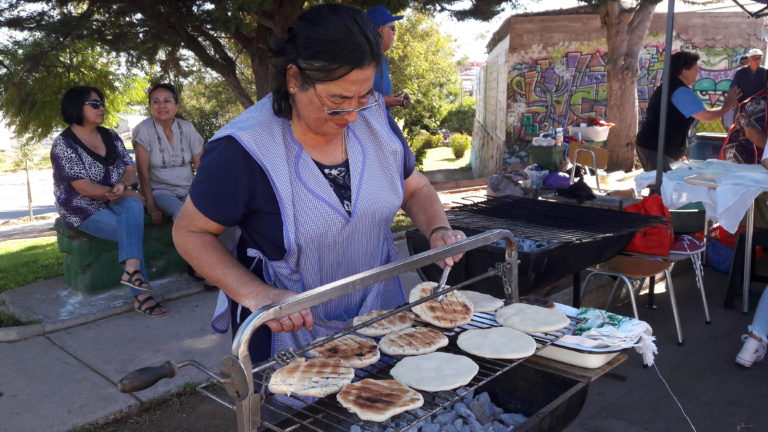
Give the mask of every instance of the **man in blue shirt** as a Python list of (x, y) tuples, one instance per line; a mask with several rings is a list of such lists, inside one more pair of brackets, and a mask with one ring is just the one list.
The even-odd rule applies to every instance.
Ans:
[(752, 48), (747, 53), (747, 67), (740, 68), (735, 74), (731, 84), (731, 88), (737, 87), (741, 90), (742, 94), (737, 101), (740, 103), (747, 99), (766, 87), (766, 80), (768, 76), (768, 71), (761, 66), (763, 53), (760, 49)]
[[(688, 131), (695, 119), (706, 122), (721, 118), (736, 105), (740, 92), (739, 88), (734, 87), (726, 94), (723, 107), (715, 109), (707, 109), (701, 100), (696, 96), (691, 87), (696, 81), (699, 71), (699, 55), (693, 52), (679, 51), (671, 56), (670, 74), (672, 78), (669, 84), (669, 106), (667, 113), (664, 154), (662, 170), (669, 171), (671, 162), (678, 160), (685, 155), (687, 148), (686, 140)], [(644, 170), (652, 171), (657, 169), (658, 138), (660, 123), (661, 96), (662, 86), (658, 86), (652, 95), (646, 113), (646, 120), (638, 131), (636, 146), (637, 155)]]
[[(382, 56), (381, 64), (375, 76), (374, 85), (374, 89), (384, 95), (384, 99), (387, 110), (394, 106), (399, 106), (406, 109), (410, 107), (411, 101), (408, 93), (403, 93), (396, 95), (393, 93), (387, 56)], [(384, 53), (392, 47), (396, 32), (395, 21), (401, 20), (404, 16), (393, 16), (384, 6), (376, 6), (369, 9), (367, 13), (374, 27), (382, 37), (381, 46), (382, 53)]]

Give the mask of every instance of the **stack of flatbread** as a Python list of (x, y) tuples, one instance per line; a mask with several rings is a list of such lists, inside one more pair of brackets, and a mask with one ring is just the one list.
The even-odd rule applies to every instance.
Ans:
[[(363, 335), (373, 337), (382, 336), (392, 332), (407, 328), (412, 326), (415, 318), (415, 314), (405, 311), (374, 323), (358, 330), (357, 332)], [(357, 325), (364, 322), (379, 316), (390, 311), (386, 310), (375, 310), (366, 314), (358, 316), (353, 319), (353, 325)]]
[[(443, 301), (432, 300), (413, 307), (412, 311), (422, 319), (427, 322), (441, 328), (453, 328), (465, 325), (471, 321), (473, 314), (473, 310), (472, 303), (463, 295), (457, 291), (452, 291), (443, 296)], [(415, 286), (409, 293), (409, 301), (413, 302), (430, 295), (432, 288), (438, 285), (434, 282), (424, 282)]]
[(406, 357), (398, 362), (390, 371), (391, 375), (397, 380), (414, 389), (432, 392), (450, 390), (466, 385), (472, 380), (479, 370), (479, 366), (469, 358), (465, 356), (441, 352), (434, 352), (429, 354), (410, 357)]
[(334, 358), (342, 360), (350, 366), (354, 368), (362, 368), (375, 363), (379, 360), (380, 356), (379, 350), (375, 341), (354, 335), (347, 335), (331, 341), (309, 351), (309, 354), (315, 357)]
[(278, 369), (272, 375), (268, 386), (271, 393), (288, 395), (293, 394), (302, 396), (323, 397), (337, 392), (352, 381), (354, 377), (354, 369), (342, 360), (333, 358), (320, 358), (308, 359), (301, 357)]
[(420, 327), (412, 327), (388, 334), (381, 339), (379, 345), (379, 349), (384, 353), (388, 355), (418, 355), (430, 353), (448, 344), (448, 339), (444, 334), (434, 328), (418, 326)]
[(499, 324), (527, 333), (542, 333), (556, 331), (566, 327), (570, 324), (569, 318), (564, 314), (556, 310), (520, 303), (515, 303), (500, 309), (496, 313), (496, 319)]
[(535, 353), (536, 347), (536, 342), (532, 337), (522, 332), (506, 327), (494, 327), (486, 329), (472, 329), (461, 333), (457, 340), (457, 345), (464, 351), (471, 354), (487, 358), (500, 359), (517, 359), (527, 357)]
[(413, 409), (421, 407), (424, 401), (423, 396), (418, 392), (395, 380), (381, 380), (365, 379), (346, 386), (337, 396), (339, 403), (350, 411), (358, 415), (361, 419), (378, 422), (382, 422), (395, 415)]

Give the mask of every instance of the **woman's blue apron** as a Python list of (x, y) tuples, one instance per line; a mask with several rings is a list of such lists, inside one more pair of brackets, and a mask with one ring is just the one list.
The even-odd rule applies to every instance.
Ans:
[[(247, 254), (255, 263), (261, 259), (265, 283), (299, 293), (396, 260), (397, 256), (390, 228), (394, 216), (401, 205), (404, 193), (403, 172), (404, 151), (401, 143), (388, 126), (385, 107), (381, 104), (358, 114), (358, 120), (345, 130), (351, 173), (352, 193), (352, 208), (350, 217), (316, 164), (295, 139), (287, 120), (276, 117), (271, 109), (272, 99), (270, 95), (248, 109), (218, 132), (212, 139), (231, 135), (246, 149), (265, 171), (275, 192), (280, 209), (286, 253), (282, 260), (270, 261), (258, 250), (250, 249)], [(350, 325), (353, 317), (378, 309), (388, 309), (406, 302), (400, 282), (397, 277), (311, 308), (316, 323), (312, 332), (303, 329), (299, 332), (272, 334), (271, 355), (281, 349), (302, 347), (315, 339), (335, 333)], [(230, 313), (219, 307), (212, 321), (214, 329), (221, 330)], [(229, 302), (219, 301), (221, 307)]]

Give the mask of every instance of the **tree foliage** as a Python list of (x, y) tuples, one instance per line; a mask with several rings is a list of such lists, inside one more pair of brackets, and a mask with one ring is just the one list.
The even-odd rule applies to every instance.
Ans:
[(441, 128), (445, 129), (450, 132), (457, 133), (471, 134), (473, 130), (476, 110), (476, 102), (474, 98), (470, 97), (464, 97), (461, 103), (452, 107), (443, 118), (440, 123)]
[(598, 11), (606, 36), (607, 50), (608, 112), (609, 119), (617, 125), (611, 128), (607, 144), (609, 155), (608, 170), (628, 169), (632, 169), (634, 162), (634, 142), (638, 127), (638, 103), (636, 82), (639, 74), (639, 57), (643, 39), (647, 33), (655, 7), (661, 0), (637, 0), (630, 2), (615, 0), (579, 0), (593, 7)]
[(426, 14), (415, 12), (408, 14), (405, 19), (398, 23), (396, 40), (392, 48), (386, 54), (389, 58), (394, 93), (408, 92), (413, 102), (409, 109), (394, 108), (392, 112), (395, 118), (403, 121), (403, 129), (406, 135), (413, 136), (423, 130), (435, 133), (441, 119), (458, 98), (459, 84), (456, 64), (452, 60), (454, 53), (449, 36), (440, 33), (437, 22)]

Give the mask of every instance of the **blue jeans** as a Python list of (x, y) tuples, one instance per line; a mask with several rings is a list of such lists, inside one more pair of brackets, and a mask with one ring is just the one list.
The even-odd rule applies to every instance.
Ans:
[(768, 286), (764, 290), (758, 303), (752, 324), (749, 326), (749, 330), (756, 335), (760, 337), (765, 341), (768, 336)]
[(169, 216), (175, 221), (175, 220), (183, 204), (186, 199), (187, 195), (179, 197), (167, 191), (162, 190), (152, 191), (152, 194), (156, 207), (161, 210), (165, 214)]
[[(144, 265), (143, 248), (144, 218), (144, 207), (140, 200), (134, 197), (124, 197), (110, 203), (108, 207), (97, 212), (79, 225), (78, 229), (101, 239), (118, 242), (118, 261), (122, 263), (128, 259), (138, 259), (141, 263), (141, 272), (147, 282), (147, 273)], [(130, 287), (131, 294), (135, 296), (146, 292)]]

